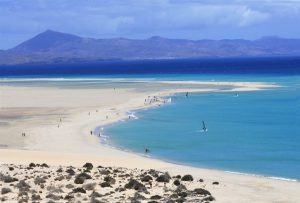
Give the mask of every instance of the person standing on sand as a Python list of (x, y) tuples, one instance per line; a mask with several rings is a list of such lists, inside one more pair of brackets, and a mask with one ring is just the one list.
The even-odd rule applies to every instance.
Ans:
[(90, 132), (91, 136), (93, 133), (91, 130)]

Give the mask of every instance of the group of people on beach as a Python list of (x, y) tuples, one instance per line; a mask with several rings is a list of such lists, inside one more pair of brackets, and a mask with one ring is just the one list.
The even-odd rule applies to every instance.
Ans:
[(147, 96), (149, 97), (145, 98), (144, 102), (145, 106), (147, 104), (162, 103), (166, 103), (167, 101), (168, 100), (155, 96)]

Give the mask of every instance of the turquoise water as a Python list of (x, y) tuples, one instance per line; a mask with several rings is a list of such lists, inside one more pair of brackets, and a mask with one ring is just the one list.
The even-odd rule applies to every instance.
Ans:
[[(136, 116), (140, 119), (117, 123), (105, 128), (105, 134), (109, 136), (109, 144), (138, 153), (142, 153), (145, 147), (150, 148), (152, 157), (188, 165), (232, 171), (300, 180), (300, 125), (299, 100), (300, 96), (299, 85), (299, 76), (271, 77), (251, 77), (223, 76), (219, 77), (205, 76), (209, 80), (222, 80), (275, 82), (283, 87), (272, 90), (245, 92), (239, 92), (238, 97), (232, 92), (193, 93), (187, 98), (182, 94), (174, 95), (171, 103), (158, 108), (136, 111)], [(207, 124), (208, 132), (201, 132), (202, 120)], [(203, 79), (202, 76), (187, 78), (181, 77), (175, 79)]]
[[(146, 75), (108, 75), (104, 76), (94, 75), (74, 77), (70, 76), (52, 77), (48, 75), (34, 78), (20, 77), (18, 81), (13, 81), (13, 85), (28, 86), (59, 86), (71, 88), (78, 86), (82, 88), (99, 88), (109, 86), (113, 83), (119, 86), (125, 86), (138, 81), (169, 80), (222, 81), (247, 81), (270, 82), (284, 86), (273, 90), (246, 92), (239, 92), (238, 98), (231, 92), (192, 93), (187, 99), (184, 94), (175, 95), (172, 99), (172, 103), (161, 107), (144, 110), (140, 110), (134, 113), (140, 119), (121, 122), (105, 127), (104, 134), (109, 136), (108, 143), (116, 147), (132, 151), (136, 153), (143, 153), (145, 146), (151, 150), (150, 156), (173, 162), (195, 166), (278, 177), (300, 180), (300, 88), (300, 76), (276, 75), (268, 75), (208, 74), (201, 75), (193, 74), (148, 74)], [(208, 132), (201, 133), (202, 119), (207, 123)], [(4, 79), (0, 84), (7, 84)]]
[[(0, 66), (0, 79), (7, 78), (17, 78), (22, 80), (14, 81), (12, 85), (27, 86), (55, 86), (67, 88), (102, 88), (117, 84), (119, 88), (131, 86), (131, 82), (159, 80), (190, 80), (213, 81), (247, 81), (274, 82), (284, 86), (275, 90), (252, 92), (240, 92), (238, 97), (234, 97), (234, 93), (192, 93), (188, 99), (181, 95), (175, 95), (171, 103), (156, 109), (142, 110), (135, 113), (140, 119), (117, 123), (107, 127), (104, 133), (109, 136), (109, 144), (138, 153), (143, 153), (145, 147), (151, 148), (150, 156), (174, 162), (196, 166), (225, 170), (288, 178), (300, 180), (300, 112), (300, 93), (299, 89), (300, 79), (300, 57), (274, 58), (183, 59), (175, 60), (168, 60), (104, 61), (93, 64), (89, 63), (69, 64), (28, 64), (17, 66)], [(207, 123), (208, 132), (200, 133), (202, 119)], [(0, 85), (8, 82), (1, 80)]]

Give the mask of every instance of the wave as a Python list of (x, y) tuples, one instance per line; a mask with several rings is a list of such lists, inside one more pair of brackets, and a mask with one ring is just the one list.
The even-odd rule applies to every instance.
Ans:
[(139, 119), (135, 114), (135, 112), (131, 111), (126, 111), (126, 113), (128, 117), (128, 119), (136, 119), (134, 120)]
[(300, 180), (295, 179), (280, 177), (273, 176), (263, 175), (254, 174), (250, 173), (246, 173), (233, 171), (229, 171), (225, 170), (224, 172), (225, 172), (233, 174), (244, 175), (256, 177), (264, 177), (276, 180), (279, 180), (293, 182), (297, 182)]

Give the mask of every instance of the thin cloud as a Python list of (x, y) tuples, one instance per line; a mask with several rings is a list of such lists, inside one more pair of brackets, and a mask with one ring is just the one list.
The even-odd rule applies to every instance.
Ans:
[[(155, 0), (151, 1), (147, 0), (101, 0), (97, 1), (89, 0), (0, 0), (0, 32), (1, 36), (0, 43), (3, 47), (9, 47), (13, 46), (13, 40), (16, 43), (42, 31), (49, 29), (72, 33), (88, 37), (103, 38), (117, 37), (146, 38), (152, 35), (161, 35), (165, 37), (198, 39), (203, 38), (247, 38), (252, 39), (257, 38), (263, 35), (279, 35), (285, 37), (300, 37), (300, 30), (293, 27), (293, 24), (300, 20), (300, 0), (252, 0), (228, 0), (204, 1), (188, 0)], [(5, 41), (4, 38), (11, 38)], [(294, 32), (289, 32), (292, 28)]]

